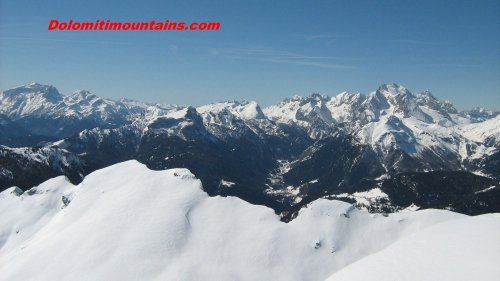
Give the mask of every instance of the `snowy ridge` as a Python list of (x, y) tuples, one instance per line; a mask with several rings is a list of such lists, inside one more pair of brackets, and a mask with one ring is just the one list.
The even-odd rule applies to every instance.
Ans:
[(10, 117), (19, 118), (29, 116), (75, 117), (78, 118), (86, 117), (99, 118), (104, 120), (121, 119), (122, 115), (126, 115), (133, 111), (135, 107), (129, 107), (124, 103), (100, 98), (87, 91), (75, 91), (72, 95), (66, 96), (61, 95), (55, 87), (33, 83), (29, 85), (5, 91), (0, 94), (0, 111)]
[[(499, 230), (500, 218), (495, 215), (469, 217), (447, 211), (429, 210), (391, 214), (387, 216), (369, 214), (343, 202), (323, 200), (315, 201), (302, 210), (296, 219), (287, 224), (280, 221), (271, 209), (252, 205), (233, 197), (209, 197), (202, 191), (200, 182), (187, 169), (174, 169), (162, 171), (152, 171), (135, 161), (127, 161), (89, 174), (79, 186), (70, 185), (61, 177), (50, 180), (22, 194), (14, 188), (0, 192), (0, 210), (3, 215), (0, 219), (0, 274), (4, 280), (54, 280), (62, 278), (73, 280), (201, 280), (323, 280), (349, 265), (354, 266), (374, 253), (391, 249), (391, 245), (403, 244), (417, 241), (442, 224), (443, 238), (452, 231), (473, 223), (486, 234), (471, 238), (457, 230), (453, 235), (465, 243), (479, 243), (478, 249), (483, 249), (491, 240), (473, 239), (479, 237), (490, 237)], [(455, 276), (451, 269), (482, 258), (479, 252), (466, 249), (467, 258), (451, 259), (444, 271), (444, 277)], [(489, 251), (491, 260), (498, 260), (500, 251)], [(493, 278), (495, 271), (485, 270), (482, 276)], [(457, 227), (445, 228), (448, 221)]]

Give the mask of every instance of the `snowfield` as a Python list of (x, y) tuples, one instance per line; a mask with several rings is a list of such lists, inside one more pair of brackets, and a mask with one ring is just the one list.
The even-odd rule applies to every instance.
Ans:
[(385, 216), (356, 209), (349, 204), (339, 201), (317, 200), (301, 210), (297, 218), (286, 224), (269, 208), (250, 204), (234, 197), (209, 197), (202, 189), (201, 182), (186, 169), (154, 171), (135, 161), (128, 161), (90, 173), (79, 186), (73, 186), (62, 177), (54, 178), (22, 194), (19, 189), (11, 188), (0, 193), (0, 275), (3, 280), (288, 280), (497, 280), (500, 276), (497, 264), (500, 258), (500, 214), (490, 214), (472, 217), (442, 210), (424, 210), (406, 213), (396, 213)]
[(500, 242), (499, 238), (500, 230), (500, 214), (491, 214), (454, 220), (438, 224), (403, 238), (381, 251), (367, 257), (342, 269), (326, 281), (401, 280), (427, 281), (458, 280), (497, 280), (500, 276), (500, 269), (498, 265), (500, 252)]

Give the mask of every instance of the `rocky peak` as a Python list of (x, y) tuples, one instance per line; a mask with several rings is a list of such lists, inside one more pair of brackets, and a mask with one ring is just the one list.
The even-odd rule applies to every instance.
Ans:
[(458, 112), (451, 103), (452, 102), (446, 101), (441, 101), (436, 98), (431, 92), (426, 90), (418, 95), (416, 100), (418, 105), (423, 106), (425, 106), (429, 108), (437, 111), (443, 114), (453, 114), (458, 113)]
[(17, 100), (29, 98), (39, 98), (51, 103), (56, 103), (62, 101), (63, 97), (55, 87), (50, 85), (44, 85), (37, 83), (32, 83), (27, 85), (11, 89), (3, 92), (1, 98), (4, 99), (17, 99)]
[(413, 94), (403, 86), (393, 83), (389, 83), (391, 84), (382, 84), (377, 90), (377, 92), (379, 92), (387, 96), (388, 95), (396, 96), (399, 95), (406, 95), (413, 96)]

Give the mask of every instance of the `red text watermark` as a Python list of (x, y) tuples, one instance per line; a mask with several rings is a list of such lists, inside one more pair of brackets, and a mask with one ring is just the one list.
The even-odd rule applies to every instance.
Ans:
[(215, 31), (220, 30), (221, 25), (220, 22), (192, 22), (188, 23), (184, 22), (177, 22), (168, 20), (162, 21), (156, 21), (154, 20), (141, 22), (121, 21), (102, 20), (90, 21), (76, 21), (72, 20), (66, 21), (60, 21), (55, 19), (51, 19), (48, 25), (48, 30), (51, 31)]

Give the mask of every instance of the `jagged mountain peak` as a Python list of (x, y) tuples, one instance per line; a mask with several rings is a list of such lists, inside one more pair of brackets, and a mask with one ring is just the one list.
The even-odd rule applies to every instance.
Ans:
[(26, 85), (22, 86), (20, 86), (13, 89), (25, 89), (29, 92), (42, 92), (57, 91), (57, 89), (52, 85), (42, 84), (40, 83), (34, 82)]
[(482, 107), (475, 107), (468, 112), (471, 112), (484, 113), (491, 114), (491, 110), (488, 110)]
[(310, 96), (310, 98), (318, 101), (321, 101), (329, 99), (331, 97), (325, 96), (327, 95), (322, 95), (318, 93), (312, 93)]
[(307, 96), (294, 95), (292, 98), (286, 98), (281, 102), (277, 104), (269, 107), (287, 107), (291, 108), (292, 107), (296, 108), (301, 107), (304, 109), (313, 110), (311, 109), (323, 107), (322, 106), (331, 99), (331, 97), (317, 93), (312, 93), (311, 95)]
[(65, 104), (66, 103), (71, 103), (69, 104), (78, 103), (82, 104), (80, 103), (91, 104), (89, 103), (100, 101), (100, 103), (104, 103), (104, 99), (101, 98), (96, 95), (91, 93), (91, 92), (84, 90), (74, 91), (71, 95), (64, 97)]
[(466, 111), (460, 112), (460, 115), (468, 119), (473, 123), (482, 122), (486, 120), (491, 119), (499, 115), (500, 115), (500, 110), (489, 110), (482, 107), (476, 107), (474, 108)]
[(191, 106), (189, 106), (186, 108), (186, 112), (185, 117), (191, 119), (198, 119), (200, 116), (198, 112), (195, 107)]
[(385, 115), (385, 114), (392, 115), (399, 115), (404, 118), (414, 117), (425, 122), (432, 122), (432, 118), (422, 111), (417, 103), (417, 98), (408, 90), (403, 86), (393, 83), (391, 84), (383, 84), (374, 92), (369, 95), (369, 105), (377, 118), (374, 120), (378, 120), (378, 114)]
[(345, 103), (351, 103), (365, 100), (366, 98), (366, 96), (360, 93), (354, 93), (345, 91), (331, 98), (331, 100), (335, 102), (337, 105)]
[(196, 110), (207, 119), (210, 119), (210, 116), (214, 116), (226, 113), (229, 113), (240, 118), (244, 120), (261, 119), (267, 119), (261, 108), (255, 101), (226, 101), (224, 102), (213, 103), (197, 107)]
[(50, 85), (45, 85), (37, 83), (30, 83), (30, 84), (18, 87), (2, 92), (1, 99), (14, 99), (18, 100), (26, 98), (38, 98), (46, 100), (47, 102), (56, 103), (63, 99), (63, 95), (59, 93), (59, 92), (54, 86)]
[(452, 103), (448, 101), (442, 101), (436, 98), (430, 91), (426, 90), (421, 93), (417, 95), (416, 100), (419, 106), (425, 106), (429, 108), (437, 111), (440, 113), (445, 115), (450, 114), (454, 114), (458, 113), (458, 110), (454, 107)]
[(376, 90), (379, 92), (386, 95), (394, 95), (392, 96), (401, 95), (408, 95), (413, 96), (413, 94), (403, 86), (395, 83), (390, 83), (388, 84), (383, 84)]
[[(273, 120), (284, 123), (299, 123), (305, 126), (314, 126), (318, 124), (334, 125), (339, 123), (348, 124), (348, 129), (355, 131), (359, 129), (368, 123), (380, 121), (383, 116), (396, 116), (400, 118), (414, 118), (427, 123), (434, 123), (433, 119), (427, 112), (420, 108), (419, 99), (405, 87), (394, 83), (381, 85), (377, 90), (367, 95), (356, 93), (343, 92), (333, 97), (331, 97), (315, 94), (306, 97), (296, 96), (290, 99), (286, 99), (278, 104), (269, 107), (263, 110), (267, 116)], [(424, 97), (433, 102), (430, 107), (439, 108), (444, 112), (456, 112), (450, 103), (438, 101), (430, 92), (421, 97), (422, 102)], [(423, 102), (421, 106), (427, 106)], [(447, 122), (451, 125), (454, 122)], [(436, 121), (441, 121), (442, 117)]]
[(439, 101), (429, 90), (425, 90), (418, 94), (417, 95), (417, 102), (421, 105), (428, 105), (430, 104), (439, 102)]
[(314, 102), (325, 102), (329, 100), (330, 98), (329, 96), (320, 94), (318, 93), (312, 93), (309, 95), (303, 95), (305, 96), (299, 95), (294, 95), (290, 98), (285, 98), (281, 103), (286, 104), (284, 103), (298, 102), (302, 103), (302, 104)]
[(427, 90), (423, 90), (425, 91), (422, 91), (420, 95), (428, 97), (432, 99), (436, 99), (434, 100), (438, 99), (430, 92), (432, 91)]
[(90, 91), (84, 90), (78, 90), (74, 92), (73, 93), (71, 96), (80, 97), (85, 99), (97, 97), (96, 95), (91, 93)]

